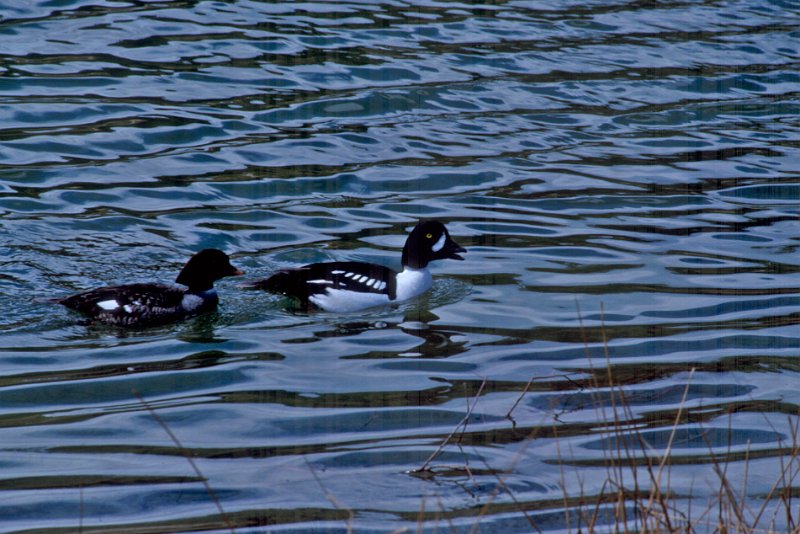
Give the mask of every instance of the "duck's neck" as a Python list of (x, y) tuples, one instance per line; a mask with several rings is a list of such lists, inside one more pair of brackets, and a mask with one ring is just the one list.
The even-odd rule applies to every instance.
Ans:
[(190, 289), (184, 294), (181, 305), (186, 312), (191, 313), (197, 313), (201, 311), (215, 308), (220, 300), (219, 299), (216, 291), (213, 287), (204, 291), (194, 291)]
[(426, 268), (429, 262), (421, 257), (417, 251), (412, 251), (412, 247), (410, 245), (410, 239), (408, 239), (405, 244), (402, 252), (401, 261), (402, 268), (421, 269)]
[(188, 287), (186, 293), (197, 295), (203, 297), (216, 297), (217, 295), (216, 289), (212, 286), (198, 285)]

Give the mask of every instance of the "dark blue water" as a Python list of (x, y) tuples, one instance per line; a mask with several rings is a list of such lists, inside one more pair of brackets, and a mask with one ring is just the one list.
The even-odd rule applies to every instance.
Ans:
[[(690, 520), (700, 533), (727, 521), (781, 531), (795, 527), (778, 492), (797, 492), (796, 436), (800, 375), (800, 7), (791, 1), (669, 2), (230, 2), (62, 0), (4, 4), (0, 16), (0, 531), (141, 531), (498, 532), (577, 531), (668, 526), (642, 508), (661, 458), (668, 457), (658, 485), (670, 494), (671, 527)], [(367, 260), (397, 268), (405, 234), (422, 217), (441, 219), (468, 252), (466, 262), (438, 262), (432, 292), (415, 302), (353, 314), (292, 314), (280, 297), (241, 290), (233, 278), (218, 283), (222, 304), (217, 312), (174, 326), (129, 332), (87, 325), (46, 299), (105, 284), (149, 280), (171, 281), (194, 250), (221, 247), (252, 279), (289, 266), (329, 259)], [(644, 493), (618, 499), (619, 487)]]

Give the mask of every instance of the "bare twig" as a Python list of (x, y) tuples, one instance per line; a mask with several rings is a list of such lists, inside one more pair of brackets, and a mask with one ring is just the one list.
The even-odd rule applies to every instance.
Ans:
[[(534, 521), (523, 508), (521, 504), (506, 483), (502, 476), (490, 466), (483, 456), (479, 456), (482, 462), (488, 471), (492, 473), (498, 482), (498, 486), (495, 488), (493, 497), (498, 493), (497, 488), (502, 488), (517, 506), (519, 511), (523, 514), (525, 518), (533, 529), (541, 534), (541, 531)], [(515, 464), (517, 462), (512, 462), (512, 469)], [(505, 471), (510, 473), (511, 469)]]
[(514, 411), (527, 393), (528, 393), (533, 382), (537, 380), (545, 380), (557, 378), (563, 378), (572, 383), (581, 390), (584, 388), (581, 385), (571, 378), (570, 378), (568, 374), (554, 374), (552, 375), (544, 375), (536, 377), (536, 376), (530, 378), (520, 394), (506, 414), (504, 418), (511, 420), (514, 428), (516, 427), (516, 422), (512, 416), (513, 411)]
[(438, 456), (454, 436), (460, 427), (466, 426), (485, 386), (486, 384), (486, 379), (484, 379), (481, 384), (475, 396), (475, 400), (470, 406), (469, 404), (467, 413), (464, 417), (453, 429), (432, 454), (427, 459), (422, 466), (412, 471), (413, 473), (428, 471), (430, 463)]
[(349, 508), (340, 504), (338, 500), (324, 485), (313, 467), (306, 457), (303, 458), (313, 477), (322, 491), (325, 497), (337, 510), (348, 512), (347, 532), (349, 533), (353, 532), (353, 523), (354, 515), (353, 511)]
[(153, 407), (147, 402), (135, 387), (132, 392), (155, 420), (156, 420), (172, 441), (190, 465), (203, 485), (207, 493), (217, 509), (227, 528), (234, 534), (235, 534), (235, 529), (233, 525), (230, 521), (221, 504), (207, 480), (188, 451), (161, 417), (157, 413)]
[(690, 386), (696, 369), (692, 368), (689, 373), (681, 400), (675, 418), (666, 447), (664, 451), (655, 476), (653, 476), (652, 470), (648, 469), (653, 487), (647, 505), (647, 510), (650, 510), (656, 497), (658, 497), (668, 528), (672, 531), (672, 526), (669, 520), (668, 508), (664, 500), (664, 496), (661, 490), (661, 478), (665, 467), (671, 455), (674, 442), (687, 400)]
[(83, 530), (84, 510), (84, 490), (82, 482), (79, 486), (79, 518), (78, 533), (82, 534)]
[[(792, 465), (797, 462), (800, 455), (800, 444), (798, 444), (798, 425), (789, 419), (788, 425), (791, 433), (792, 443), (788, 465), (783, 464), (783, 458), (781, 458), (782, 465), (780, 474), (778, 478), (773, 484), (769, 491), (764, 498), (764, 502), (759, 510), (755, 515), (753, 525), (757, 525), (766, 510), (767, 505), (778, 491), (785, 493), (788, 489), (790, 496), (793, 481), (798, 475), (798, 468), (795, 468), (793, 473), (790, 474), (790, 479), (786, 481), (786, 476)], [(792, 525), (794, 523), (791, 513), (790, 503), (784, 505), (786, 509), (788, 525)], [(795, 532), (799, 530), (795, 525), (792, 530)]]

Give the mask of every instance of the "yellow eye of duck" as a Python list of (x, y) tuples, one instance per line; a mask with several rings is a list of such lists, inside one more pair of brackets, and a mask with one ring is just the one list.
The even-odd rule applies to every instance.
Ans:
[(430, 233), (429, 232), (426, 236), (426, 238), (430, 239), (434, 236)]

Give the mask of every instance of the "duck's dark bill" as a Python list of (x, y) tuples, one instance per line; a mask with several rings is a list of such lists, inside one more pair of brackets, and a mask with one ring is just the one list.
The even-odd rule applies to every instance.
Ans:
[(455, 242), (451, 242), (451, 243), (447, 250), (448, 254), (447, 258), (453, 259), (460, 260), (464, 261), (464, 258), (458, 254), (460, 253), (465, 253), (468, 251), (462, 247)]

